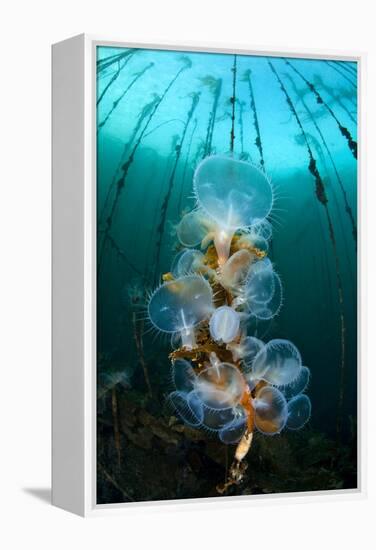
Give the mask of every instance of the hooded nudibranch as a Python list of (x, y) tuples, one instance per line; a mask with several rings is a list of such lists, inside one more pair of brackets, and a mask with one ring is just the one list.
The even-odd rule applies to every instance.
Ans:
[(222, 267), (220, 275), (218, 279), (221, 285), (235, 294), (239, 294), (249, 273), (250, 267), (254, 259), (252, 254), (246, 249), (241, 249), (232, 254)]
[(263, 433), (269, 435), (280, 433), (286, 424), (288, 416), (288, 407), (286, 399), (278, 389), (272, 386), (265, 386), (257, 393), (253, 402), (255, 409), (255, 424), (258, 430)]
[(311, 402), (308, 396), (304, 394), (300, 394), (293, 397), (288, 403), (288, 408), (287, 427), (291, 430), (299, 430), (306, 424), (309, 419), (311, 415)]
[(194, 210), (187, 213), (183, 216), (176, 229), (178, 239), (182, 245), (189, 248), (194, 247), (200, 244), (204, 238), (207, 232), (207, 221), (204, 213), (199, 210)]
[(225, 347), (232, 352), (232, 355), (235, 361), (242, 360), (245, 366), (245, 370), (250, 370), (254, 360), (258, 353), (265, 345), (261, 340), (255, 337), (249, 336), (244, 336), (240, 342), (231, 342)]
[(238, 334), (240, 326), (240, 315), (235, 310), (228, 306), (221, 306), (215, 310), (211, 317), (209, 327), (211, 336), (215, 341), (228, 344), (234, 340)]
[[(280, 279), (278, 275), (274, 270), (272, 263), (267, 257), (262, 260), (251, 264), (244, 283), (235, 291), (236, 297), (232, 305), (235, 309), (239, 306), (243, 306), (247, 309), (251, 316), (263, 321), (270, 320), (278, 314), (282, 305), (282, 287)], [(228, 262), (225, 265), (226, 268)]]
[(252, 226), (251, 225), (250, 232), (251, 238), (254, 237), (260, 237), (268, 241), (271, 239), (272, 235), (272, 228), (271, 224), (268, 220), (264, 219)]
[(275, 386), (282, 386), (290, 384), (295, 381), (300, 374), (302, 366), (302, 359), (299, 351), (293, 343), (289, 341), (281, 339), (276, 339), (270, 341), (261, 349), (253, 360), (252, 371), (252, 377), (255, 379), (261, 379)]
[[(249, 450), (255, 430), (267, 436), (273, 436), (285, 429), (298, 430), (308, 422), (311, 414), (311, 401), (305, 393), (310, 377), (309, 368), (303, 367), (300, 352), (289, 340), (275, 339), (265, 343), (257, 337), (258, 325), (275, 317), (282, 307), (282, 287), (281, 280), (268, 256), (268, 243), (272, 235), (271, 225), (267, 218), (273, 205), (273, 191), (269, 180), (264, 171), (247, 162), (223, 156), (213, 156), (205, 159), (198, 165), (194, 175), (194, 189), (197, 201), (196, 209), (184, 215), (177, 227), (178, 240), (184, 248), (175, 255), (170, 271), (164, 277), (165, 282), (151, 295), (148, 305), (148, 316), (155, 329), (171, 334), (172, 381), (176, 389), (169, 394), (169, 401), (177, 415), (187, 425), (213, 433), (225, 444), (238, 444), (234, 457), (234, 482), (238, 472), (237, 467)], [(252, 325), (256, 331), (251, 335)]]
[(303, 393), (306, 389), (309, 383), (310, 375), (310, 369), (302, 365), (299, 375), (290, 383), (282, 387), (282, 391), (287, 400), (293, 397)]
[[(201, 427), (211, 432), (217, 433), (222, 442), (234, 445), (243, 437), (250, 425), (265, 435), (272, 436), (280, 433), (283, 429), (298, 430), (309, 420), (311, 413), (311, 403), (308, 396), (302, 393), (295, 394), (293, 390), (304, 391), (303, 382), (279, 388), (265, 381), (256, 384), (247, 376), (247, 366), (239, 368), (232, 364), (220, 361), (215, 353), (210, 353), (210, 366), (196, 373), (190, 362), (180, 359), (173, 361), (172, 377), (176, 390), (170, 394), (170, 400), (176, 411), (185, 423), (196, 428)], [(278, 371), (284, 372), (286, 365), (281, 361), (278, 366), (274, 366), (274, 376), (278, 381), (284, 378)], [(262, 345), (262, 341), (257, 341), (257, 346)], [(275, 348), (275, 343), (271, 341), (272, 347)], [(262, 348), (268, 348), (267, 343)], [(289, 387), (289, 393), (284, 391)], [(286, 358), (287, 354), (281, 353)]]
[(225, 409), (235, 407), (241, 400), (246, 386), (245, 381), (238, 369), (233, 364), (221, 362), (213, 352), (210, 357), (211, 366), (199, 373), (195, 382), (195, 390), (199, 397), (206, 406), (213, 409)]
[(148, 317), (152, 324), (157, 330), (168, 333), (180, 333), (183, 346), (190, 348), (195, 347), (195, 340), (194, 327), (209, 317), (213, 310), (213, 294), (210, 284), (202, 277), (198, 275), (187, 275), (171, 281), (166, 282), (159, 287), (153, 294), (150, 299), (148, 306)]
[(194, 176), (194, 192), (199, 206), (215, 224), (214, 241), (218, 256), (218, 262), (220, 266), (224, 264), (229, 256), (231, 242), (235, 231), (248, 229), (253, 225), (259, 224), (270, 214), (273, 203), (273, 192), (271, 184), (264, 171), (251, 163), (223, 156), (211, 156), (204, 159), (197, 167)]
[(247, 300), (252, 303), (267, 304), (272, 299), (275, 289), (275, 279), (272, 265), (269, 259), (267, 257), (261, 261), (257, 262), (250, 270), (245, 290)]
[(171, 272), (173, 276), (177, 278), (182, 276), (196, 273), (200, 271), (202, 267), (202, 263), (204, 256), (202, 252), (198, 250), (194, 249), (182, 249), (176, 256), (171, 267)]

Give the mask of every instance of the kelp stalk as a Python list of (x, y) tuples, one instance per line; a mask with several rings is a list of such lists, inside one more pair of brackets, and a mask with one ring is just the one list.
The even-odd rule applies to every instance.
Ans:
[(209, 117), (204, 148), (203, 157), (205, 157), (211, 154), (213, 135), (216, 118), (217, 110), (222, 87), (222, 79), (216, 79), (211, 76), (207, 76), (200, 79), (203, 85), (208, 86), (213, 94), (213, 103), (211, 111)]
[(134, 54), (134, 53), (140, 49), (137, 48), (133, 48), (121, 53), (122, 54), (117, 54), (101, 59), (97, 61), (97, 75), (99, 75), (112, 65), (119, 62), (123, 59)]
[(102, 121), (98, 125), (98, 131), (105, 126), (114, 111), (115, 110), (137, 81), (140, 78), (155, 64), (151, 62), (140, 71), (135, 76), (119, 97), (114, 101), (112, 106), (110, 110)]
[(348, 146), (353, 155), (356, 160), (357, 156), (357, 142), (353, 139), (351, 134), (349, 130), (344, 126), (341, 123), (331, 108), (323, 99), (315, 87), (292, 63), (286, 59), (284, 59), (286, 63), (305, 83), (308, 87), (311, 92), (316, 96), (317, 103), (323, 105), (335, 121), (341, 133), (345, 138), (347, 140)]
[(133, 332), (137, 353), (139, 362), (143, 370), (144, 377), (150, 399), (152, 396), (152, 389), (149, 375), (144, 355), (143, 340), (142, 336), (143, 332), (143, 321), (137, 322), (136, 312), (132, 312), (132, 318)]
[(349, 62), (345, 61), (333, 61), (333, 65), (334, 64), (340, 67), (353, 76), (357, 77), (357, 69), (354, 68)]
[(305, 142), (309, 159), (308, 169), (315, 181), (317, 199), (324, 207), (329, 229), (329, 234), (334, 256), (337, 282), (338, 299), (340, 326), (340, 371), (339, 394), (337, 422), (337, 437), (339, 438), (341, 433), (344, 396), (345, 366), (345, 333), (346, 335), (344, 312), (344, 299), (343, 286), (340, 271), (339, 261), (334, 230), (328, 208), (328, 200), (322, 178), (317, 167), (317, 163), (315, 159), (306, 134), (301, 122), (300, 118), (294, 106), (289, 94), (273, 64), (268, 60), (269, 65), (279, 84), (281, 89), (285, 96), (288, 105), (296, 121)]
[(120, 160), (116, 169), (110, 185), (107, 192), (100, 215), (100, 222), (102, 222), (107, 210), (107, 208), (111, 198), (111, 195), (116, 186), (119, 176), (121, 172), (121, 168), (125, 161), (127, 153), (134, 142), (140, 130), (145, 119), (149, 116), (156, 104), (160, 100), (158, 96), (154, 95), (153, 99), (142, 108), (140, 113), (137, 119), (135, 126), (129, 139), (125, 144), (121, 155)]
[(105, 479), (115, 487), (115, 489), (121, 493), (125, 502), (129, 501), (133, 502), (135, 500), (133, 498), (128, 495), (128, 494), (118, 483), (107, 471), (99, 461), (98, 464), (98, 470), (101, 472)]
[(244, 160), (245, 158), (249, 158), (249, 155), (245, 153), (244, 148), (244, 131), (243, 114), (244, 110), (245, 102), (241, 101), (239, 101), (239, 117), (238, 121), (240, 129), (240, 146), (241, 144), (240, 150), (241, 148), (240, 158)]
[(319, 75), (315, 75), (314, 80), (315, 86), (317, 86), (327, 94), (346, 114), (355, 125), (357, 122), (353, 115), (344, 103), (343, 99), (347, 99), (355, 106), (354, 100), (351, 96), (351, 92), (348, 90), (341, 89), (338, 95), (334, 93), (333, 89), (326, 85), (325, 83)]
[(182, 175), (181, 180), (180, 193), (178, 203), (178, 214), (180, 215), (181, 213), (182, 201), (184, 194), (184, 190), (185, 178), (188, 165), (189, 157), (190, 155), (193, 138), (196, 131), (198, 122), (197, 118), (195, 118), (194, 121), (192, 130), (188, 145), (185, 161)]
[(117, 70), (102, 91), (97, 100), (96, 105), (98, 106), (107, 92), (108, 90), (117, 79), (121, 73), (121, 72), (128, 63), (135, 53), (135, 51), (129, 54), (124, 60), (122, 64), (118, 60), (118, 68)]
[(102, 241), (101, 248), (99, 255), (98, 272), (99, 274), (103, 262), (103, 258), (106, 245), (120, 197), (125, 186), (125, 182), (130, 168), (134, 160), (135, 155), (144, 135), (150, 124), (158, 108), (171, 88), (183, 71), (191, 67), (191, 62), (189, 58), (183, 57), (184, 65), (178, 71), (169, 83), (160, 97), (157, 96), (154, 102), (149, 116), (126, 162), (122, 165), (121, 170), (122, 172), (116, 186), (116, 193), (111, 208), (110, 213), (106, 221), (106, 227)]
[(357, 89), (356, 83), (352, 80), (345, 74), (344, 75), (343, 71), (338, 68), (338, 66), (333, 65), (330, 61), (326, 60), (325, 63), (333, 70), (339, 74), (355, 89)]
[(108, 242), (111, 247), (116, 253), (118, 257), (119, 258), (130, 268), (136, 273), (141, 276), (142, 276), (142, 274), (138, 267), (130, 261), (125, 253), (119, 246), (113, 237), (109, 232), (107, 236)]
[(255, 144), (259, 152), (260, 158), (260, 163), (263, 168), (265, 168), (265, 164), (264, 160), (263, 149), (261, 138), (260, 128), (258, 118), (253, 88), (251, 77), (251, 71), (249, 68), (244, 74), (243, 80), (247, 81), (249, 89), (250, 97), (250, 102), (251, 108), (253, 115), (253, 122), (256, 134)]
[(232, 70), (233, 75), (232, 94), (230, 100), (232, 107), (231, 121), (230, 144), (230, 150), (232, 154), (234, 151), (235, 129), (235, 114), (236, 92), (236, 85), (237, 63), (237, 56), (235, 53), (234, 60)]
[(110, 213), (106, 220), (106, 226), (103, 237), (99, 254), (98, 273), (100, 273), (103, 261), (104, 252), (109, 236), (115, 214), (121, 194), (124, 188), (127, 175), (132, 164), (137, 150), (140, 144), (144, 134), (154, 115), (160, 103), (160, 97), (155, 103), (147, 121), (139, 137), (135, 144), (127, 161), (121, 167), (122, 172), (116, 186), (116, 192), (110, 211)]
[(119, 470), (121, 466), (121, 450), (120, 431), (119, 427), (118, 406), (116, 390), (116, 386), (113, 386), (111, 393), (112, 415), (113, 419), (114, 439), (115, 446), (117, 454), (118, 465)]
[[(154, 278), (155, 272), (154, 267), (149, 260), (151, 256), (152, 252), (152, 243), (155, 236), (155, 228), (159, 212), (157, 208), (154, 208), (153, 219), (151, 226), (151, 230), (149, 234), (149, 238), (147, 247), (145, 271), (145, 280), (147, 280), (150, 285), (154, 284)], [(174, 163), (173, 159), (179, 139), (179, 134), (173, 134), (171, 141), (170, 152), (167, 159), (163, 175), (161, 179), (162, 183), (160, 187), (156, 204), (160, 204), (163, 193), (163, 186), (168, 177), (171, 172), (171, 168)]]
[(329, 159), (333, 168), (338, 183), (342, 193), (345, 205), (345, 211), (349, 217), (352, 228), (352, 234), (356, 244), (357, 238), (357, 230), (353, 213), (348, 200), (347, 194), (340, 176), (332, 155), (328, 145), (325, 138), (312, 113), (304, 99), (302, 95), (298, 93), (297, 87), (290, 76), (286, 76), (289, 80), (300, 100), (310, 120), (314, 126), (319, 135), (323, 145), (327, 153)]
[(182, 149), (185, 139), (188, 127), (200, 99), (200, 93), (192, 93), (192, 99), (191, 106), (188, 112), (185, 125), (180, 142), (176, 145), (175, 160), (173, 168), (169, 179), (167, 191), (161, 207), (161, 215), (159, 224), (157, 228), (157, 232), (158, 238), (156, 248), (156, 256), (155, 263), (156, 273), (158, 272), (159, 266), (160, 256), (162, 243), (165, 229), (165, 225), (169, 203), (173, 189), (175, 177)]

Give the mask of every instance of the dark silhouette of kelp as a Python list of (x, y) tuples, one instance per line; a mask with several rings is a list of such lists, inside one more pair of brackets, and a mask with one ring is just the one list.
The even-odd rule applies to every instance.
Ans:
[(181, 213), (183, 196), (185, 196), (185, 179), (188, 166), (189, 158), (191, 150), (193, 138), (197, 128), (198, 122), (198, 118), (194, 118), (193, 126), (190, 138), (188, 144), (183, 171), (181, 178), (180, 192), (179, 196), (178, 205), (178, 214), (180, 215)]
[(200, 97), (200, 93), (192, 93), (192, 99), (191, 106), (188, 112), (184, 129), (180, 140), (175, 149), (175, 160), (167, 187), (167, 191), (163, 200), (160, 219), (157, 229), (157, 237), (155, 261), (155, 280), (156, 280), (159, 267), (161, 248), (163, 240), (168, 207), (174, 185), (177, 168), (181, 154), (187, 131), (189, 125), (199, 101)]
[(155, 66), (154, 65), (153, 61), (147, 65), (139, 72), (135, 73), (134, 77), (126, 88), (114, 102), (111, 108), (105, 117), (102, 121), (98, 123), (98, 131), (105, 126), (111, 116), (120, 103), (125, 97), (140, 77), (141, 78), (151, 67)]
[[(145, 279), (150, 287), (154, 284), (154, 266), (149, 260), (152, 255), (152, 247), (153, 239), (155, 236), (155, 229), (159, 213), (159, 209), (156, 207), (153, 213), (153, 218), (149, 235), (148, 243), (146, 249), (146, 255), (147, 261), (145, 265)], [(162, 179), (161, 177), (162, 184), (159, 189), (158, 197), (156, 201), (156, 205), (160, 205), (163, 194), (164, 185), (172, 171), (172, 166), (174, 163), (174, 156), (176, 152), (176, 147), (180, 139), (179, 134), (174, 134), (171, 139), (170, 151), (167, 158)]]
[(331, 101), (327, 101), (328, 105), (333, 104), (337, 104), (347, 115), (354, 124), (357, 124), (357, 121), (342, 100), (347, 98), (352, 105), (356, 106), (356, 102), (354, 100), (354, 95), (352, 91), (348, 89), (343, 88), (339, 88), (336, 94), (333, 89), (326, 85), (321, 76), (316, 73), (313, 77), (315, 87), (320, 89), (324, 91), (331, 99)]
[(249, 68), (243, 75), (243, 80), (248, 83), (250, 98), (250, 105), (253, 115), (253, 122), (256, 134), (255, 144), (259, 152), (260, 158), (260, 163), (263, 168), (265, 167), (264, 157), (263, 152), (263, 145), (262, 145), (260, 129), (257, 112), (256, 105), (253, 88), (251, 77), (252, 72)]
[(238, 101), (239, 109), (239, 116), (238, 121), (240, 132), (240, 159), (245, 160), (249, 159), (250, 155), (244, 150), (244, 122), (243, 120), (244, 108), (246, 104), (244, 101)]
[(136, 273), (141, 276), (143, 275), (141, 271), (139, 269), (134, 263), (130, 261), (125, 253), (119, 246), (111, 234), (108, 234), (107, 238), (110, 246), (115, 252), (118, 257), (126, 264), (128, 268), (130, 268)]
[(207, 156), (211, 154), (213, 135), (217, 112), (219, 99), (221, 93), (222, 85), (222, 79), (216, 79), (209, 75), (208, 76), (201, 78), (201, 82), (204, 86), (208, 86), (213, 96), (213, 101), (212, 108), (210, 112), (206, 134), (205, 144), (203, 153), (203, 157)]
[[(127, 160), (121, 167), (121, 174), (116, 184), (116, 189), (115, 196), (112, 203), (109, 214), (106, 220), (106, 226), (99, 251), (98, 262), (98, 274), (100, 273), (103, 263), (103, 259), (106, 246), (111, 229), (113, 221), (118, 205), (120, 197), (124, 188), (127, 176), (130, 168), (133, 163), (136, 152), (158, 108), (173, 85), (182, 73), (184, 71), (191, 67), (192, 63), (188, 57), (182, 56), (183, 65), (171, 80), (161, 95), (156, 97), (151, 104), (148, 104), (147, 112), (151, 111), (135, 143)], [(144, 116), (142, 116), (143, 121)]]
[(144, 135), (144, 137), (145, 139), (152, 134), (162, 127), (175, 122), (179, 122), (180, 123), (184, 126), (185, 122), (182, 120), (177, 118), (173, 118), (162, 122), (157, 125)]
[(97, 61), (97, 76), (101, 75), (105, 70), (114, 64), (129, 56), (139, 50), (138, 48), (133, 48), (121, 52), (120, 54), (115, 54), (101, 59)]
[(357, 237), (357, 230), (355, 221), (353, 213), (351, 208), (349, 202), (346, 191), (336, 165), (332, 154), (325, 138), (320, 128), (306, 102), (304, 98), (304, 95), (300, 93), (294, 81), (289, 74), (285, 76), (289, 81), (295, 92), (302, 104), (310, 120), (314, 126), (320, 137), (322, 144), (325, 149), (333, 169), (342, 194), (344, 200), (345, 206), (345, 210), (350, 220), (351, 225), (352, 229), (352, 234), (356, 245)]
[(231, 70), (233, 74), (232, 93), (230, 100), (232, 106), (231, 117), (231, 122), (230, 143), (230, 150), (232, 154), (234, 152), (235, 130), (235, 115), (236, 93), (236, 86), (237, 64), (237, 56), (235, 53), (234, 58), (233, 65)]
[(327, 60), (324, 62), (333, 70), (338, 74), (342, 76), (342, 78), (346, 80), (356, 91), (357, 87), (357, 86), (355, 82), (341, 70), (338, 66), (334, 65), (331, 61)]
[(357, 77), (357, 69), (350, 64), (349, 62), (336, 60), (332, 62), (334, 63), (333, 64), (340, 67), (347, 72), (353, 76)]
[(354, 157), (357, 158), (357, 142), (353, 139), (351, 134), (349, 130), (344, 126), (341, 123), (327, 102), (325, 102), (320, 94), (317, 90), (313, 83), (308, 80), (291, 62), (286, 59), (284, 59), (287, 65), (303, 80), (310, 90), (315, 96), (318, 104), (322, 104), (330, 114), (335, 121), (341, 133), (345, 138), (347, 140), (348, 146)]
[(128, 152), (134, 143), (143, 123), (153, 110), (155, 106), (159, 101), (160, 97), (153, 93), (153, 99), (142, 108), (129, 140), (125, 144), (119, 162), (104, 200), (102, 210), (99, 219), (100, 223), (102, 223), (113, 192), (116, 188), (117, 182), (119, 177)]
[(301, 121), (290, 96), (281, 78), (272, 62), (268, 58), (268, 64), (276, 78), (283, 93), (290, 110), (294, 117), (305, 142), (309, 159), (308, 169), (314, 179), (316, 196), (319, 202), (323, 205), (328, 225), (330, 240), (332, 247), (336, 273), (339, 311), (340, 325), (340, 365), (339, 388), (337, 423), (337, 439), (341, 437), (344, 396), (345, 370), (345, 337), (346, 333), (344, 311), (344, 295), (336, 241), (332, 222), (328, 207), (328, 200), (323, 181), (320, 174), (309, 142)]
[(121, 73), (124, 68), (135, 54), (137, 52), (135, 51), (129, 53), (125, 58), (122, 63), (119, 59), (118, 64), (118, 68), (102, 91), (97, 100), (96, 105), (98, 106), (107, 92), (108, 90), (117, 79)]

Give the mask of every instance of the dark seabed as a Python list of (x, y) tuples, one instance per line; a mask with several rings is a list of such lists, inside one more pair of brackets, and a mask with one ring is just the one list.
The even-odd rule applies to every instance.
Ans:
[(274, 230), (268, 254), (283, 282), (283, 308), (271, 321), (255, 323), (254, 333), (264, 341), (279, 337), (295, 343), (312, 374), (307, 392), (312, 403), (312, 417), (301, 431), (285, 431), (270, 438), (257, 432), (245, 461), (247, 466), (242, 482), (231, 486), (222, 495), (244, 495), (355, 488), (357, 484), (357, 266), (356, 243), (357, 185), (357, 66), (354, 62), (273, 58), (250, 56), (99, 47), (97, 53), (97, 207), (98, 225), (97, 346), (98, 368), (97, 433), (97, 503), (106, 503), (218, 496), (217, 486), (226, 480), (236, 447), (224, 444), (213, 434), (184, 425), (168, 404), (167, 396), (173, 389), (169, 356), (172, 350), (169, 336), (151, 331), (146, 306), (149, 294), (161, 283), (180, 247), (175, 228), (184, 213), (196, 206), (191, 187), (195, 168), (204, 157), (215, 154), (228, 155), (260, 165), (272, 180), (276, 200), (269, 220)]

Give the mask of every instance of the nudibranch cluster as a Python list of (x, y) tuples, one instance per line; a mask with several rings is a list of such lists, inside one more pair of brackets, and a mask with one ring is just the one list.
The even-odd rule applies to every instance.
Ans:
[(281, 339), (273, 339), (266, 343), (251, 334), (252, 321), (267, 321), (277, 315), (282, 305), (282, 287), (280, 278), (268, 256), (269, 243), (272, 236), (271, 224), (268, 220), (273, 206), (273, 191), (271, 183), (264, 171), (251, 163), (224, 156), (211, 156), (204, 159), (195, 170), (193, 185), (197, 203), (194, 210), (184, 215), (177, 227), (177, 236), (183, 248), (174, 259), (170, 272), (163, 276), (163, 283), (152, 294), (148, 303), (148, 317), (157, 330), (171, 335), (172, 376), (175, 389), (168, 397), (177, 414), (187, 425), (216, 433), (224, 444), (237, 444), (231, 483), (237, 482), (240, 463), (249, 450), (255, 430), (269, 436), (280, 433), (283, 429), (298, 430), (309, 420), (311, 412), (310, 398), (304, 393), (309, 381), (310, 371), (302, 362), (300, 352), (292, 342)]

